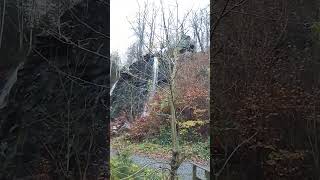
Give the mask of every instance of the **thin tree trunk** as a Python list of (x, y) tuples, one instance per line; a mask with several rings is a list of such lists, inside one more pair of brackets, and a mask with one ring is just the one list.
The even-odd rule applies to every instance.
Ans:
[(23, 18), (24, 20), (23, 11), (23, 2), (24, 1), (20, 0), (19, 4), (21, 5), (18, 7), (19, 9), (18, 13), (19, 11), (18, 17), (19, 15), (19, 50), (21, 51), (23, 47), (23, 35), (24, 25)]
[[(198, 28), (195, 29), (197, 38), (201, 49), (201, 52), (205, 52), (204, 51), (203, 45), (199, 34)], [(196, 25), (195, 24), (195, 26), (196, 26)]]
[[(171, 166), (170, 179), (173, 180), (177, 179), (177, 171), (179, 167), (179, 155), (180, 157), (179, 146), (177, 130), (177, 126), (176, 111), (174, 103), (175, 101), (175, 82), (176, 66), (177, 65), (173, 64), (173, 70), (171, 75), (170, 90), (170, 95), (169, 100), (170, 104), (171, 122), (171, 126), (172, 146), (172, 153)], [(171, 63), (170, 63), (169, 68), (170, 66), (169, 70), (171, 70)]]
[(149, 42), (149, 46), (148, 50), (149, 48), (149, 52), (150, 54), (152, 50), (154, 45), (154, 41), (155, 27), (155, 23), (156, 13), (155, 9), (153, 9), (152, 14), (152, 18), (150, 28), (150, 33)]
[(132, 87), (130, 87), (130, 123), (133, 122), (134, 119), (133, 114), (133, 100)]
[[(20, 50), (22, 50), (23, 46), (23, 38), (24, 28), (23, 21), (21, 22), (21, 26), (20, 39)], [(23, 15), (22, 18), (23, 20)]]
[(32, 50), (32, 46), (33, 40), (32, 42), (33, 36), (33, 28), (30, 29), (29, 43), (29, 47), (28, 54), (30, 54)]
[(32, 50), (33, 36), (34, 18), (35, 20), (35, 0), (33, 0), (32, 3), (32, 10), (30, 14), (30, 26), (29, 41), (29, 45), (28, 54), (27, 52), (28, 56), (30, 54)]
[(0, 38), (0, 49), (2, 46), (2, 41), (4, 26), (5, 22), (5, 18), (6, 4), (6, 0), (3, 0), (3, 8), (1, 22)]
[[(173, 97), (170, 97), (170, 103), (171, 121), (171, 127), (172, 145), (172, 153), (171, 166), (170, 179), (173, 180), (177, 179), (177, 174), (179, 155), (178, 146), (177, 129), (176, 114), (175, 110)], [(170, 95), (173, 96), (173, 93)]]

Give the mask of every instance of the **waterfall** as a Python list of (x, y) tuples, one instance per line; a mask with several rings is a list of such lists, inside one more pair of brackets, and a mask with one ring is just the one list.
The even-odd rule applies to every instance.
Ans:
[(148, 101), (152, 100), (152, 99), (155, 94), (157, 88), (158, 76), (158, 72), (159, 64), (158, 66), (159, 60), (158, 62), (158, 57), (154, 57), (153, 66), (153, 72), (152, 87), (150, 93), (149, 98), (145, 105), (144, 104), (144, 109), (142, 115), (142, 117), (146, 117), (148, 114), (147, 105)]
[(18, 72), (22, 67), (24, 64), (24, 62), (23, 62), (19, 64), (14, 71), (10, 76), (7, 81), (2, 90), (0, 96), (0, 109), (4, 108), (7, 104), (8, 98), (11, 90), (15, 83), (16, 83), (17, 79)]
[(119, 80), (117, 80), (113, 85), (111, 89), (110, 90), (110, 96), (111, 96), (115, 88), (117, 83), (118, 83)]
[(156, 91), (158, 79), (158, 57), (154, 57), (153, 68), (153, 76), (152, 87), (150, 97), (150, 99), (152, 99)]

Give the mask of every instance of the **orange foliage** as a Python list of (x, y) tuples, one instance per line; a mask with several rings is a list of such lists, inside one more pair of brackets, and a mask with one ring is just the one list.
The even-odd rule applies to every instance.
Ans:
[[(180, 59), (178, 63), (178, 68), (176, 80), (176, 90), (177, 98), (176, 96), (175, 106), (178, 117), (178, 121), (181, 122), (189, 120), (194, 120), (209, 121), (209, 73), (201, 75), (201, 71), (207, 71), (209, 67), (209, 61), (208, 54), (195, 54), (192, 59)], [(169, 118), (170, 112), (169, 103), (167, 103), (169, 94), (165, 91), (158, 89), (158, 90), (152, 101), (148, 103), (148, 107), (150, 114), (149, 116), (143, 118), (139, 118), (135, 120), (130, 131), (130, 137), (134, 140), (140, 141), (146, 137), (150, 137), (158, 133), (161, 125), (168, 125), (167, 121)], [(208, 135), (208, 123), (196, 128), (197, 132), (207, 137)], [(160, 114), (165, 116), (158, 115)]]
[(145, 117), (141, 117), (135, 120), (129, 132), (131, 140), (136, 141), (140, 141), (147, 137), (151, 137), (156, 135), (159, 133), (160, 129), (160, 125), (163, 124), (158, 117), (153, 114), (149, 114), (151, 115)]

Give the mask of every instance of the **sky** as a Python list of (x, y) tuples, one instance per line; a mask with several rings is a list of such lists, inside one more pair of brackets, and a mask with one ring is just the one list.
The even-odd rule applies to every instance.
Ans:
[[(110, 8), (111, 12), (110, 13), (111, 17), (110, 24), (110, 36), (111, 52), (118, 51), (121, 58), (123, 64), (126, 59), (126, 54), (127, 49), (135, 40), (134, 34), (130, 24), (128, 20), (133, 20), (138, 10), (138, 3), (142, 6), (146, 0), (111, 0)], [(206, 7), (211, 2), (208, 0), (177, 0), (179, 7), (179, 16), (183, 16), (185, 13), (191, 9), (195, 10), (201, 8)], [(163, 0), (164, 6), (165, 7), (175, 8), (176, 0)], [(154, 3), (160, 7), (160, 0), (148, 0), (149, 5), (150, 4)]]

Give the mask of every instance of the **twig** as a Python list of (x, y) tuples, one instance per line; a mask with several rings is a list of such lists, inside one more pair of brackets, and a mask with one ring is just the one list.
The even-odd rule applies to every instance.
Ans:
[(150, 163), (145, 165), (140, 169), (136, 172), (132, 174), (131, 175), (124, 178), (120, 179), (121, 180), (129, 179), (133, 177), (144, 169), (148, 167), (147, 166), (154, 164), (161, 163), (166, 164), (168, 163), (158, 162), (153, 162), (155, 163)]
[(57, 72), (62, 74), (68, 77), (72, 80), (71, 78), (75, 79), (88, 84), (100, 87), (107, 88), (107, 86), (105, 85), (98, 85), (100, 84), (93, 83), (89, 81), (84, 80), (80, 78), (73, 76), (61, 70), (50, 62), (47, 58), (43, 56), (40, 52), (35, 49), (32, 49), (43, 59), (51, 66), (55, 68)]
[(81, 19), (77, 17), (71, 9), (68, 10), (71, 12), (72, 16), (76, 18), (76, 20), (83, 24), (84, 25), (91, 30), (100, 35), (101, 35), (106, 38), (110, 38), (110, 37), (96, 30), (92, 27), (86, 23), (81, 20)]
[(227, 2), (225, 4), (221, 13), (213, 27), (210, 31), (211, 31), (210, 39), (212, 39), (214, 32), (217, 28), (220, 23), (220, 22), (222, 19), (224, 17), (230, 13), (231, 11), (232, 13), (232, 10), (240, 6), (247, 1), (245, 0), (241, 0), (239, 3), (235, 5), (227, 11), (227, 7), (230, 1), (231, 0), (227, 0)]
[(255, 132), (252, 136), (241, 143), (237, 146), (229, 156), (222, 167), (217, 174), (216, 172), (215, 174), (216, 178), (217, 177), (221, 174), (228, 162), (236, 151), (244, 144), (248, 142), (259, 133), (257, 132), (259, 131)]

